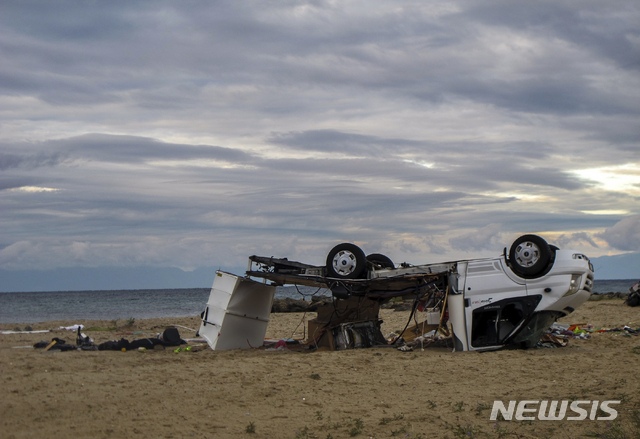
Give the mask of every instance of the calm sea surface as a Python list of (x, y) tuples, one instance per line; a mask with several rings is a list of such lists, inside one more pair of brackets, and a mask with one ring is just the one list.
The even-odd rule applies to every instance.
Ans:
[[(189, 289), (90, 291), (0, 293), (0, 323), (30, 323), (57, 320), (67, 320), (75, 325), (75, 320), (108, 320), (133, 318), (137, 319), (161, 317), (179, 317), (199, 315), (204, 309), (210, 293), (210, 288)], [(328, 294), (328, 291), (315, 288), (286, 286), (276, 288), (276, 298), (288, 297), (300, 299), (313, 294)]]
[[(144, 290), (92, 291), (0, 293), (0, 323), (29, 323), (59, 320), (68, 321), (70, 325), (86, 320), (109, 320), (133, 318), (137, 319), (161, 317), (181, 317), (198, 315), (204, 310), (211, 288), (192, 289)], [(628, 279), (626, 280), (595, 280), (594, 293), (626, 292), (638, 279)], [(317, 292), (314, 287), (277, 287), (276, 298), (290, 297), (299, 299)], [(327, 294), (327, 290), (320, 290), (318, 294)]]

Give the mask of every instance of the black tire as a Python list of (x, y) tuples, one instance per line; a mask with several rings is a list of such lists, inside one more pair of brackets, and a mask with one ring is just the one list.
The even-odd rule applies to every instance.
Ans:
[(628, 296), (624, 303), (629, 306), (634, 307), (640, 306), (640, 293), (636, 292), (634, 292)]
[(342, 279), (359, 279), (366, 275), (366, 271), (367, 263), (365, 253), (356, 245), (349, 243), (343, 243), (334, 247), (329, 253), (326, 260), (326, 265), (327, 277)]
[(371, 254), (366, 256), (367, 262), (371, 264), (374, 270), (379, 269), (392, 269), (396, 267), (393, 262), (390, 258), (385, 255), (375, 253), (377, 254)]
[(523, 235), (516, 240), (512, 245), (509, 252), (509, 260), (512, 270), (521, 277), (528, 279), (532, 279), (540, 276), (547, 272), (552, 253), (551, 248), (545, 240), (539, 236), (535, 235)]

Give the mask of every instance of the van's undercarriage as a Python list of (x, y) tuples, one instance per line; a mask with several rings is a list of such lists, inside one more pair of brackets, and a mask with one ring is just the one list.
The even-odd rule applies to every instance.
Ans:
[[(593, 280), (593, 270), (588, 258), (580, 253), (559, 250), (536, 235), (524, 235), (513, 243), (508, 255), (506, 249), (502, 257), (420, 265), (400, 264), (397, 268), (388, 257), (378, 254), (366, 256), (359, 247), (349, 243), (339, 244), (328, 254), (326, 266), (315, 266), (282, 258), (251, 256), (244, 278), (218, 271), (203, 319), (200, 332), (214, 349), (238, 348), (257, 345), (264, 336), (276, 285), (300, 285), (329, 289), (334, 299), (319, 309), (317, 317), (308, 322), (308, 346), (336, 349), (388, 345), (429, 335), (433, 338), (450, 338), (455, 351), (488, 350), (506, 347), (533, 347), (546, 329), (558, 318), (571, 312), (589, 297)], [(403, 332), (390, 341), (380, 333), (379, 305), (398, 297), (412, 300), (410, 319)], [(415, 324), (409, 327), (412, 318)]]

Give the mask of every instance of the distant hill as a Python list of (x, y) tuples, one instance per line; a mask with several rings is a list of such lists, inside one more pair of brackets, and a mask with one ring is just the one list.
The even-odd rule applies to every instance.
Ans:
[(640, 252), (611, 256), (605, 256), (594, 258), (591, 260), (595, 270), (595, 279), (640, 279)]
[[(192, 271), (186, 271), (173, 267), (100, 267), (94, 268), (77, 267), (48, 270), (0, 270), (0, 292), (47, 291), (117, 290), (144, 289), (208, 288), (212, 285), (216, 269), (212, 267), (201, 267)], [(591, 259), (596, 271), (596, 279), (640, 279), (640, 252), (621, 255), (600, 257)], [(240, 275), (244, 273), (244, 268), (235, 268), (226, 270)]]

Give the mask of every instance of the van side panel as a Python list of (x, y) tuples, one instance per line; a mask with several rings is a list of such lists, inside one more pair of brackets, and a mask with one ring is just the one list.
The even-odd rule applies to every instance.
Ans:
[(467, 334), (466, 327), (465, 307), (464, 292), (465, 288), (466, 274), (468, 261), (458, 261), (455, 265), (450, 273), (448, 282), (449, 286), (449, 293), (447, 303), (448, 313), (452, 331), (452, 337), (454, 344), (453, 351), (464, 351), (468, 350)]
[(450, 294), (448, 297), (448, 303), (449, 317), (452, 327), (454, 343), (454, 351), (464, 351), (468, 350), (467, 333), (466, 326), (465, 311), (464, 294)]

